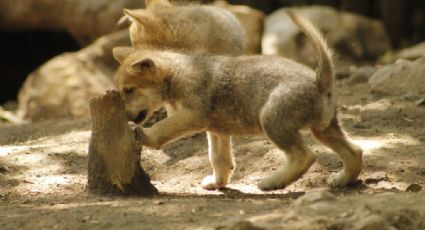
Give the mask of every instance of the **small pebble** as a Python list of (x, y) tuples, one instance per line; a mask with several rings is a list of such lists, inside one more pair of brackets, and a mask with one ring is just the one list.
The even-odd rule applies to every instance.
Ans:
[(406, 188), (406, 192), (417, 192), (421, 191), (423, 187), (421, 185), (417, 184), (411, 184)]
[(423, 97), (422, 99), (416, 100), (415, 103), (416, 106), (425, 106), (425, 100)]

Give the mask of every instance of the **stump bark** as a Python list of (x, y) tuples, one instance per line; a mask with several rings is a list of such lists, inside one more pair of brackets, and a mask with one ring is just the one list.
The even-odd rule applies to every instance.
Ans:
[(90, 105), (92, 120), (92, 131), (88, 153), (88, 191), (95, 194), (106, 195), (129, 195), (148, 196), (158, 194), (157, 189), (151, 184), (149, 176), (145, 173), (140, 164), (140, 158), (141, 148), (133, 130), (128, 126), (124, 105), (118, 92), (116, 91), (109, 91), (103, 96), (97, 97), (91, 100)]

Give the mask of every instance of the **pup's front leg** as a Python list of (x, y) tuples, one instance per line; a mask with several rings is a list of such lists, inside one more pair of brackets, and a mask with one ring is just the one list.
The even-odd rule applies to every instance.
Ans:
[(138, 135), (138, 138), (141, 143), (140, 144), (151, 148), (158, 149), (166, 143), (174, 139), (190, 134), (202, 131), (204, 127), (203, 122), (200, 116), (196, 113), (191, 111), (185, 110), (181, 110), (175, 112), (172, 116), (160, 121), (149, 128), (141, 130), (136, 130), (136, 135)]
[(207, 133), (208, 141), (208, 153), (213, 172), (213, 175), (210, 175), (204, 178), (202, 182), (202, 187), (209, 190), (220, 189), (225, 187), (229, 181), (235, 166), (233, 155), (231, 149), (231, 137), (226, 135), (220, 135), (209, 132)]

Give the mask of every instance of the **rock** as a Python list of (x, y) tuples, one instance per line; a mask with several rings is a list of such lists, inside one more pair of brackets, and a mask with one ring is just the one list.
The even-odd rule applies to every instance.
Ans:
[(406, 192), (418, 192), (422, 190), (423, 188), (421, 185), (417, 184), (411, 184), (406, 188)]
[(368, 216), (364, 216), (363, 218), (359, 218), (353, 225), (350, 229), (357, 230), (371, 230), (384, 229), (389, 230), (396, 229), (391, 227), (383, 217), (377, 214), (373, 214)]
[(402, 99), (408, 101), (413, 102), (417, 103), (416, 102), (421, 100), (422, 98), (421, 99), (420, 95), (413, 93), (409, 92), (401, 96)]
[(277, 55), (285, 56), (302, 62), (310, 66), (314, 67), (316, 62), (315, 57), (315, 51), (299, 30), (292, 22), (286, 13), (287, 9), (293, 10), (312, 22), (319, 27), (326, 37), (330, 47), (334, 49), (341, 60), (339, 62), (340, 65), (347, 61), (350, 62), (353, 60), (369, 58), (375, 59), (391, 48), (389, 40), (385, 32), (384, 27), (380, 21), (349, 13), (341, 12), (329, 7), (319, 6), (310, 6), (312, 7), (289, 8), (284, 8), (276, 11), (267, 17), (265, 21), (265, 30), (262, 45), (264, 54)]
[(369, 84), (373, 93), (386, 95), (390, 95), (399, 96), (404, 95), (408, 93), (421, 95), (425, 95), (425, 57), (418, 59), (414, 61), (411, 61), (400, 59), (393, 64), (386, 65), (383, 67), (377, 70), (369, 80)]
[(376, 72), (376, 69), (372, 66), (363, 66), (365, 67), (360, 67), (353, 70), (349, 78), (349, 83), (353, 85), (361, 83), (365, 83), (368, 82), (369, 78)]
[(375, 211), (367, 205), (363, 204), (360, 201), (359, 204), (354, 205), (354, 207), (351, 206), (348, 210), (350, 212), (344, 216), (339, 216), (343, 218), (337, 219), (335, 225), (340, 227), (337, 229), (369, 230), (381, 229), (390, 230), (395, 230), (396, 228), (392, 226), (382, 213), (379, 211)]
[(252, 223), (249, 221), (244, 220), (239, 222), (238, 222), (234, 224), (234, 225), (229, 228), (231, 230), (258, 230), (265, 229), (256, 226)]
[(5, 166), (0, 165), (0, 173), (4, 173), (8, 171), (8, 168)]
[(425, 106), (425, 99), (423, 98), (420, 99), (415, 101), (415, 105), (418, 106)]
[(102, 95), (106, 89), (113, 89), (114, 86), (112, 78), (117, 64), (113, 58), (111, 51), (113, 47), (118, 46), (130, 45), (127, 30), (102, 37), (89, 46), (79, 51), (71, 53), (66, 53), (55, 57), (30, 74), (24, 83), (18, 94), (18, 115), (27, 120), (34, 121), (53, 118), (76, 117), (84, 117), (89, 116), (89, 102), (92, 97)]
[(261, 54), (261, 44), (263, 32), (264, 22), (264, 13), (258, 10), (256, 10), (247, 6), (239, 5), (234, 5), (228, 4), (226, 1), (220, 0), (214, 2), (214, 5), (228, 10), (234, 14), (237, 18), (241, 24), (245, 31), (246, 35), (246, 54)]
[(420, 43), (400, 50), (396, 52), (392, 51), (387, 52), (379, 58), (379, 62), (385, 64), (391, 64), (398, 60), (398, 59), (415, 60), (425, 56), (425, 42)]
[(396, 55), (397, 58), (402, 59), (414, 60), (423, 57), (425, 57), (425, 42), (423, 42), (413, 46), (400, 50)]
[(307, 193), (296, 200), (295, 200), (291, 206), (294, 207), (298, 207), (302, 206), (309, 205), (319, 202), (326, 201), (326, 202), (336, 200), (336, 196), (333, 194), (327, 191), (318, 191), (320, 192), (315, 192)]
[(386, 173), (384, 172), (376, 172), (372, 174), (367, 178), (365, 179), (365, 183), (368, 184), (376, 184), (381, 181), (388, 180), (388, 177)]
[(110, 33), (117, 30), (116, 23), (122, 15), (122, 8), (135, 8), (144, 6), (144, 0), (115, 0), (117, 1), (103, 0), (90, 1), (84, 0), (61, 1), (53, 0), (2, 0), (0, 3), (0, 13), (1, 17), (0, 24), (0, 29), (5, 30), (46, 30), (67, 31), (76, 40), (83, 45), (89, 44), (99, 37)]
[(370, 129), (371, 127), (371, 125), (367, 124), (360, 123), (356, 123), (352, 125), (353, 128), (360, 129)]

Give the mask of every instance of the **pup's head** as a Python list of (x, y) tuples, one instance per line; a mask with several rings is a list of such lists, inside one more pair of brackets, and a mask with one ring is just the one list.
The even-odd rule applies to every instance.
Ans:
[(125, 24), (122, 22), (127, 21), (131, 22), (129, 30), (130, 34), (130, 38), (133, 46), (136, 47), (140, 44), (160, 44), (165, 40), (167, 41), (166, 37), (168, 35), (167, 28), (167, 23), (164, 22), (163, 17), (157, 15), (157, 13), (167, 9), (171, 7), (171, 3), (167, 0), (145, 0), (146, 9), (138, 9), (132, 10), (128, 9), (124, 9), (124, 17), (121, 18), (119, 24)]
[(164, 103), (164, 82), (167, 76), (164, 71), (160, 68), (160, 58), (155, 56), (151, 51), (137, 51), (130, 47), (118, 47), (113, 49), (113, 54), (115, 58), (120, 64), (115, 76), (116, 85), (120, 93), (125, 104), (128, 119), (138, 123), (142, 122), (153, 112), (161, 107)]

